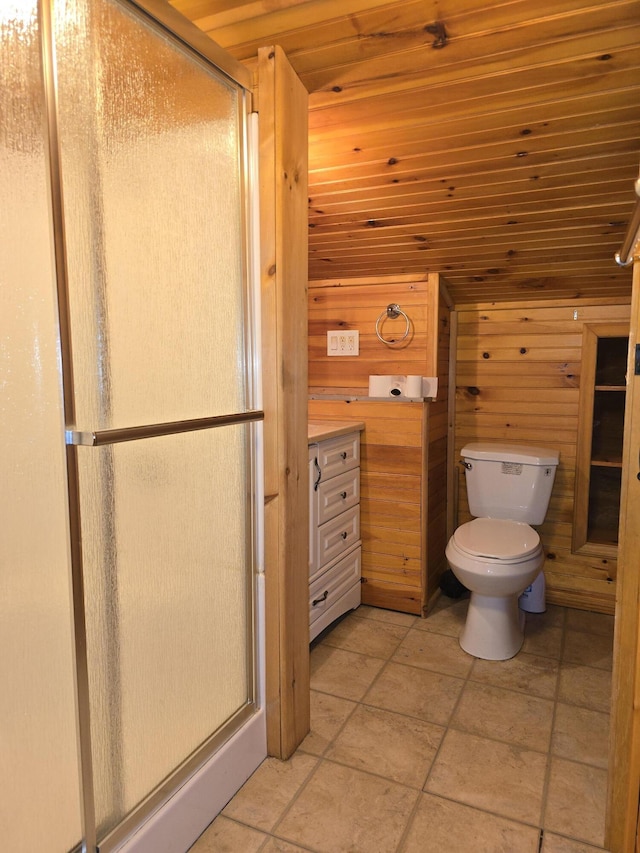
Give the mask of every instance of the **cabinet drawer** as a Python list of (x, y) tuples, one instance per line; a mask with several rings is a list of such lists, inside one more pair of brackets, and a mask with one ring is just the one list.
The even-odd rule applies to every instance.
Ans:
[(320, 526), (347, 509), (359, 503), (359, 468), (356, 468), (320, 483), (317, 492), (317, 522)]
[(318, 567), (324, 566), (356, 543), (360, 538), (360, 520), (359, 505), (356, 505), (318, 528)]
[(359, 433), (355, 432), (318, 443), (318, 462), (321, 472), (321, 483), (342, 472), (359, 466), (360, 458), (360, 442)]
[(330, 608), (346, 592), (356, 584), (360, 584), (361, 568), (361, 548), (357, 547), (350, 553), (315, 580), (309, 587), (309, 600), (310, 622), (311, 624)]

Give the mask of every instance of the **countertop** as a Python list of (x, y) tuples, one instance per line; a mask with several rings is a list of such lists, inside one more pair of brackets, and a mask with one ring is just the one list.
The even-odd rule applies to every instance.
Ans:
[(356, 431), (362, 431), (365, 427), (364, 422), (352, 421), (310, 421), (308, 425), (308, 442), (311, 443), (343, 435)]

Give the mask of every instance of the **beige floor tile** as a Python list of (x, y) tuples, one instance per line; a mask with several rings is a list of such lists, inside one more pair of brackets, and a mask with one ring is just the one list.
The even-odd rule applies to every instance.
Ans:
[(353, 615), (362, 618), (366, 618), (398, 625), (406, 627), (413, 627), (416, 622), (421, 622), (420, 618), (410, 614), (373, 607), (365, 605), (361, 605), (354, 611)]
[(605, 848), (597, 847), (573, 840), (562, 837), (545, 831), (542, 849), (541, 853), (609, 853), (603, 849)]
[(582, 762), (606, 769), (608, 765), (608, 744), (610, 724), (609, 714), (563, 703), (557, 703), (552, 740), (552, 753), (566, 759)]
[(189, 849), (189, 853), (237, 853), (241, 850), (245, 853), (254, 853), (259, 850), (267, 836), (261, 832), (250, 828), (220, 815), (213, 822), (194, 844)]
[[(308, 850), (286, 841), (273, 837), (272, 837), (261, 850), (260, 853), (308, 853)], [(233, 853), (246, 853), (241, 847)]]
[[(524, 651), (508, 662), (474, 660), (458, 647), (457, 634), (466, 617), (467, 600), (441, 599), (427, 619), (361, 606), (311, 649), (311, 731), (290, 762), (267, 759), (191, 849), (189, 853), (361, 853), (537, 853), (541, 811), (545, 824), (542, 853), (602, 853), (605, 799), (610, 673), (603, 665), (611, 645), (612, 617), (549, 606), (545, 614), (528, 614)], [(542, 804), (546, 765), (552, 760), (545, 811)], [(550, 738), (550, 709), (559, 694)], [(565, 649), (563, 661), (559, 659), (562, 638)], [(550, 742), (552, 758), (545, 754)]]
[(323, 639), (322, 644), (387, 660), (394, 653), (409, 630), (407, 627), (365, 618), (357, 618), (353, 616), (342, 621), (330, 632)]
[(319, 644), (310, 652), (310, 665), (311, 687), (316, 690), (356, 701), (360, 700), (384, 665), (384, 661), (381, 659)]
[(446, 797), (521, 822), (539, 825), (547, 760), (546, 755), (450, 729), (447, 733), (427, 781), (426, 791)]
[(303, 751), (320, 756), (325, 751), (356, 706), (355, 702), (316, 691), (310, 690), (310, 731), (300, 747)]
[(603, 712), (609, 713), (611, 700), (611, 673), (607, 670), (603, 670), (571, 663), (563, 663), (561, 667), (558, 699), (566, 703), (579, 705)]
[(562, 648), (563, 628), (558, 626), (549, 626), (538, 620), (532, 621), (528, 613), (525, 628), (525, 639), (522, 647), (522, 651), (529, 654), (560, 659)]
[(566, 619), (566, 608), (562, 606), (547, 604), (546, 609), (543, 613), (526, 613), (527, 622), (539, 622), (549, 627), (563, 627)]
[(530, 749), (546, 752), (549, 748), (553, 719), (554, 705), (552, 701), (529, 695), (468, 681), (450, 724), (453, 728), (511, 743)]
[(446, 725), (449, 721), (454, 708), (465, 682), (460, 679), (425, 670), (389, 662), (366, 694), (363, 701), (369, 705), (404, 714), (441, 725)]
[(393, 657), (394, 662), (402, 663), (456, 677), (466, 677), (471, 669), (474, 659), (463, 651), (455, 638), (443, 635), (415, 629), (410, 629), (407, 635), (398, 648)]
[(277, 827), (277, 835), (319, 853), (336, 853), (341, 850), (353, 853), (389, 853), (395, 851), (420, 793), (416, 790), (346, 767), (324, 760), (305, 788)]
[(297, 752), (287, 762), (274, 758), (267, 758), (223, 810), (223, 815), (248, 825), (268, 832), (272, 829), (318, 762), (316, 757)]
[(611, 670), (613, 654), (613, 640), (611, 636), (599, 634), (588, 633), (571, 630), (566, 631), (563, 655), (563, 661), (567, 661), (597, 668)]
[(602, 634), (613, 638), (614, 624), (614, 616), (610, 615), (568, 608), (567, 611), (567, 620), (566, 624), (569, 629), (593, 633)]
[(531, 694), (544, 698), (552, 699), (555, 695), (560, 666), (559, 662), (550, 658), (521, 652), (515, 657), (505, 661), (497, 661), (475, 660), (469, 679), (495, 686)]
[(400, 853), (538, 853), (539, 830), (457, 803), (424, 793), (421, 799)]
[(414, 626), (417, 629), (446, 635), (458, 638), (466, 620), (469, 598), (456, 601), (447, 598), (444, 604), (442, 597), (431, 612), (423, 619), (418, 620)]
[(581, 841), (602, 846), (604, 842), (605, 814), (607, 785), (607, 774), (604, 770), (554, 757), (552, 757), (548, 791), (544, 820), (544, 828)]
[(410, 717), (371, 707), (359, 706), (350, 718), (326, 754), (326, 758), (381, 776), (411, 787), (422, 788), (445, 731), (442, 727)]

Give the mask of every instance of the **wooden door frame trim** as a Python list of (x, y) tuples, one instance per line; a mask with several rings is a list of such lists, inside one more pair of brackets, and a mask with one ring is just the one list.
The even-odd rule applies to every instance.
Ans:
[(631, 316), (624, 437), (620, 527), (616, 589), (616, 610), (612, 683), (611, 728), (609, 764), (606, 845), (613, 853), (629, 853), (635, 849), (640, 783), (640, 627), (639, 610), (640, 588), (640, 568), (638, 558), (640, 551), (640, 518), (634, 517), (633, 508), (640, 506), (639, 458), (640, 436), (640, 376), (634, 376), (634, 357), (640, 329), (640, 263), (635, 262)]
[(307, 431), (308, 366), (307, 299), (308, 254), (307, 241), (307, 147), (308, 95), (280, 47), (261, 47), (258, 52), (259, 166), (260, 178), (260, 260), (263, 373), (265, 488), (265, 588), (267, 754), (286, 760), (309, 732), (310, 710), (308, 579), (308, 538), (309, 516)]

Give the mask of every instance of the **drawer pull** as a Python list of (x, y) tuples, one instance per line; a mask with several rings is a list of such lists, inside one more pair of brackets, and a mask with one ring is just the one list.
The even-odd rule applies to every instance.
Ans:
[(322, 472), (318, 462), (318, 458), (316, 456), (314, 459), (314, 466), (317, 472), (317, 478), (314, 484), (314, 491), (317, 491), (322, 476)]
[(347, 498), (347, 493), (348, 492), (344, 491), (340, 493), (341, 498), (344, 500)]
[(326, 590), (325, 591), (322, 596), (312, 601), (312, 606), (315, 606), (323, 602), (327, 599), (329, 592), (330, 591)]
[(343, 451), (340, 455), (343, 461), (347, 459), (347, 452), (345, 451)]
[(341, 537), (344, 541), (348, 537), (348, 533), (347, 531), (343, 531), (341, 535)]

